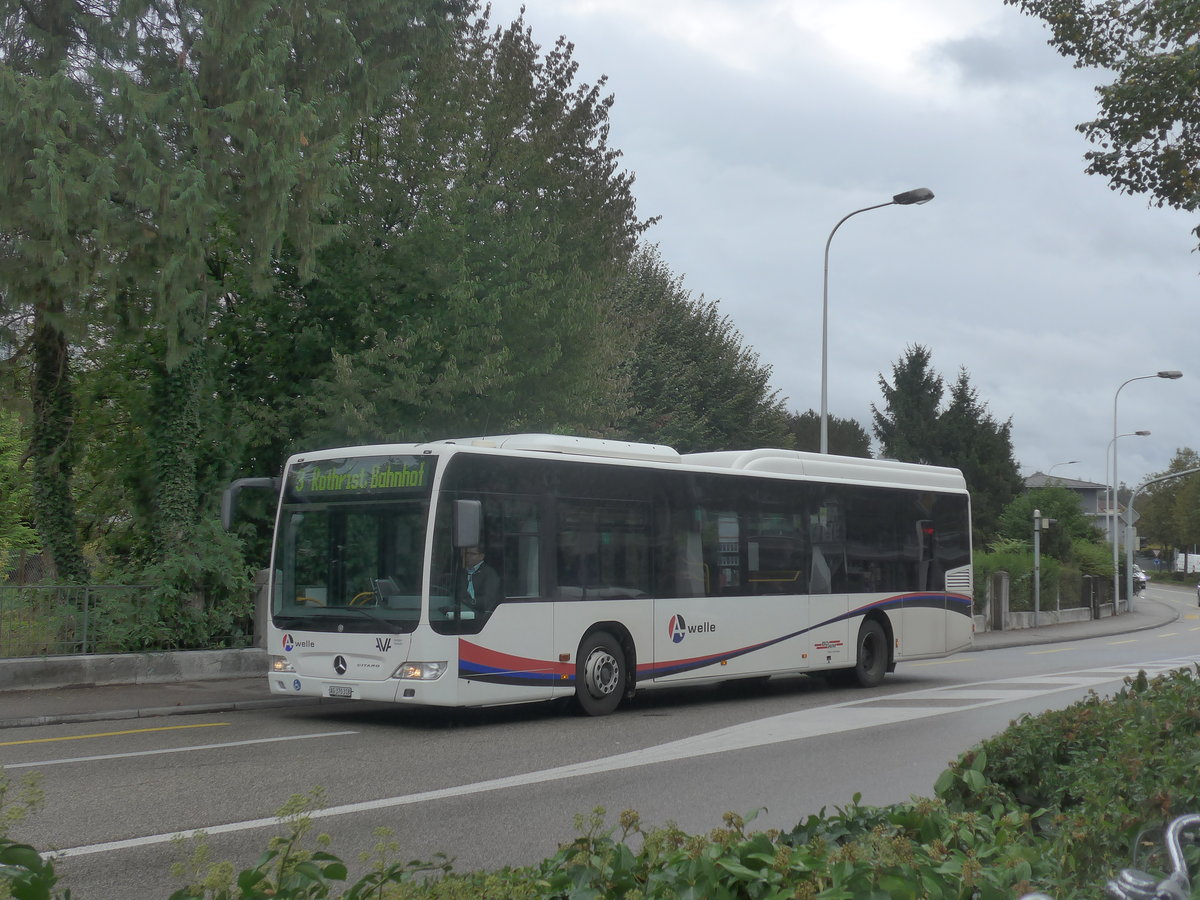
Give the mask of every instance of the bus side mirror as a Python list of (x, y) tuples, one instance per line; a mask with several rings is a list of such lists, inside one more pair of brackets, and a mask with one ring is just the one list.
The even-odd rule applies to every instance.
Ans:
[(453, 544), (455, 548), (478, 546), (481, 540), (482, 524), (482, 502), (478, 500), (455, 500), (453, 511)]
[(247, 488), (272, 490), (277, 493), (279, 489), (280, 479), (275, 477), (255, 477), (238, 479), (232, 482), (223, 492), (221, 502), (221, 523), (225, 531), (230, 531), (237, 511), (237, 497), (241, 490)]

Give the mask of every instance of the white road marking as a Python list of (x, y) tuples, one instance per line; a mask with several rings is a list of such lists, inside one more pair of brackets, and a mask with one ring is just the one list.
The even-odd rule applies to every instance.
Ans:
[(87, 762), (203, 750), (209, 750), (277, 742), (309, 739), (356, 734), (356, 731), (336, 731), (330, 732), (305, 734), (288, 736), (196, 745), (149, 750), (46, 760), (20, 763), (7, 763), (1, 766), (5, 769), (31, 768), (72, 763)]
[[(1135, 665), (1120, 665), (1039, 676), (1024, 676), (935, 689), (923, 689), (783, 714), (639, 750), (555, 768), (423, 792), (340, 805), (308, 813), (314, 819), (331, 818), (482, 793), (751, 748), (937, 716), (1109, 683), (1144, 670), (1149, 678), (1200, 662), (1200, 657), (1184, 657)], [(215, 835), (279, 826), (279, 818), (273, 817), (215, 825), (186, 832), (152, 835), (45, 852), (43, 856), (52, 860), (142, 847), (168, 842), (180, 836)], [(930, 700), (966, 699), (962, 705), (927, 705)], [(1043, 685), (1042, 689), (1015, 689), (1004, 685)]]

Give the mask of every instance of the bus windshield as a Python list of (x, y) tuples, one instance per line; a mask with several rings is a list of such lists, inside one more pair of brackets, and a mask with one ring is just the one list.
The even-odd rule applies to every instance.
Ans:
[(333, 631), (411, 633), (420, 621), (424, 538), (429, 505), (424, 499), (382, 503), (289, 505), (283, 509), (277, 534), (275, 586), (272, 605), (273, 622), (279, 628)]

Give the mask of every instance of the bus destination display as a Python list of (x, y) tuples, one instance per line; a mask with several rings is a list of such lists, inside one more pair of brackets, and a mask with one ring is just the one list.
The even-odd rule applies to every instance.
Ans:
[(287, 491), (292, 500), (319, 500), (397, 496), (424, 496), (429, 494), (435, 461), (425, 457), (401, 456), (383, 456), (317, 460), (293, 466), (289, 472)]

